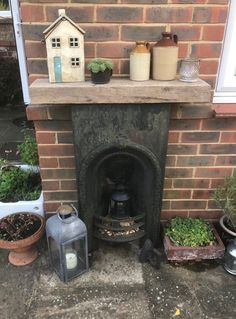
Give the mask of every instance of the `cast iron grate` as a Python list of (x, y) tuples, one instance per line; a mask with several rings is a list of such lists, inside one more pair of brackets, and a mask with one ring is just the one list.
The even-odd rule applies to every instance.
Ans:
[(145, 214), (141, 214), (135, 216), (120, 220), (108, 217), (100, 216), (94, 216), (94, 225), (95, 229), (94, 233), (94, 237), (101, 239), (105, 241), (114, 242), (127, 242), (139, 239), (146, 235), (144, 230), (145, 224)]

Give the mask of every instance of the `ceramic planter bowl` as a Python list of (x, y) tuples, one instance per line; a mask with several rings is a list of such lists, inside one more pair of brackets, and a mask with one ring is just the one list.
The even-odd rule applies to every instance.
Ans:
[[(20, 212), (29, 212), (35, 214), (40, 215), (44, 218), (44, 202), (43, 193), (42, 191), (38, 199), (34, 200), (27, 200), (15, 202), (1, 202), (0, 200), (0, 219), (6, 216)], [(19, 167), (23, 170), (28, 171), (28, 170), (32, 170), (35, 172), (39, 172), (39, 167), (37, 166), (23, 165), (13, 165)]]
[(223, 230), (232, 236), (236, 238), (236, 232), (232, 230), (227, 227), (227, 222), (226, 224), (227, 220), (227, 216), (225, 215), (223, 215), (220, 219), (220, 224)]
[[(40, 222), (40, 226), (38, 230), (32, 235), (24, 239), (13, 241), (9, 241), (0, 239), (0, 248), (10, 250), (10, 252), (8, 256), (8, 259), (10, 263), (16, 266), (22, 266), (27, 265), (33, 262), (38, 256), (38, 251), (36, 245), (35, 245), (43, 235), (45, 230), (45, 220), (42, 216), (34, 214), (32, 215), (37, 218)], [(26, 212), (24, 213), (19, 213), (22, 214), (31, 214)]]
[(199, 247), (179, 246), (175, 246), (168, 236), (164, 234), (164, 249), (168, 260), (171, 261), (182, 262), (180, 261), (193, 260), (214, 259), (221, 258), (224, 256), (225, 248), (223, 243), (216, 230), (213, 225), (211, 225), (216, 239), (216, 243), (215, 245), (211, 245)]
[(105, 84), (109, 82), (112, 75), (112, 70), (106, 69), (104, 72), (100, 71), (97, 73), (95, 73), (91, 72), (91, 78), (93, 83), (96, 84)]

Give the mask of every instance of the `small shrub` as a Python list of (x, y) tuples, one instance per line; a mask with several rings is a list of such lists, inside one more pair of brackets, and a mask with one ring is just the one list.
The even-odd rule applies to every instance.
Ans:
[(96, 59), (91, 60), (91, 61), (87, 66), (88, 70), (89, 70), (93, 73), (104, 72), (106, 69), (111, 70), (113, 69), (113, 64), (111, 60), (107, 60), (98, 58)]
[(229, 226), (234, 230), (236, 230), (236, 176), (231, 176), (233, 177), (226, 177), (223, 184), (221, 186), (217, 187), (215, 191), (214, 192), (213, 197), (217, 204), (219, 208), (221, 208), (224, 212), (224, 213), (227, 217), (229, 222)]
[(22, 144), (18, 145), (18, 150), (20, 154), (20, 157), (21, 161), (30, 165), (37, 165), (39, 164), (38, 153), (37, 144), (35, 138), (31, 136), (27, 133), (25, 133), (24, 136), (24, 141)]
[(1, 167), (0, 174), (0, 201), (5, 202), (14, 202), (22, 200), (34, 200), (39, 198), (41, 190), (41, 183), (39, 174), (31, 171), (23, 171), (20, 167), (12, 166)]
[(213, 232), (210, 226), (207, 222), (200, 218), (175, 217), (170, 220), (167, 225), (165, 229), (166, 234), (167, 234), (176, 246), (186, 246), (195, 247), (202, 246), (213, 245), (215, 241), (215, 237)]

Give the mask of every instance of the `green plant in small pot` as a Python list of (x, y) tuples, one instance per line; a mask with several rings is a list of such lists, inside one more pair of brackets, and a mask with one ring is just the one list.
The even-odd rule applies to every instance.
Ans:
[(25, 133), (25, 138), (23, 143), (18, 148), (21, 160), (24, 164), (13, 165), (2, 160), (0, 160), (0, 218), (18, 212), (26, 211), (43, 215), (44, 212), (43, 207), (43, 196), (41, 188), (41, 182), (38, 164), (38, 158), (37, 145), (34, 137), (31, 137), (29, 134)]
[(112, 61), (110, 60), (109, 60), (98, 58), (91, 60), (89, 64), (87, 65), (87, 69), (90, 70), (91, 74), (91, 78), (93, 83), (98, 84), (105, 84), (109, 82), (112, 75), (113, 65)]
[(224, 246), (220, 238), (212, 224), (209, 223), (201, 218), (180, 217), (176, 217), (171, 219), (165, 224), (164, 229), (165, 234), (164, 241), (164, 246), (165, 250), (168, 260), (178, 261), (189, 260), (198, 260), (207, 259), (222, 258), (224, 253)]
[(43, 205), (43, 195), (41, 189), (41, 181), (38, 166), (32, 166), (38, 163), (37, 147), (35, 139), (27, 134), (25, 134), (25, 139), (23, 144), (19, 146), (21, 160), (29, 164), (21, 165), (13, 165), (4, 160), (0, 160), (0, 248), (10, 250), (8, 259), (13, 265), (20, 266), (26, 265), (34, 261), (38, 257), (38, 252), (35, 244), (43, 235), (45, 227), (45, 223)]
[(213, 192), (213, 197), (216, 202), (217, 206), (222, 209), (224, 214), (221, 218), (220, 220), (220, 224), (224, 231), (225, 231), (229, 234), (234, 237), (236, 237), (236, 176), (231, 176), (233, 177), (226, 177), (223, 184), (215, 189), (214, 194)]

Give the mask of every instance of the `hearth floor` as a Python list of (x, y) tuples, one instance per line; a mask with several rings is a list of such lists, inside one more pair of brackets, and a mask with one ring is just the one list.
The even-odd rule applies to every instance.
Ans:
[(102, 245), (93, 255), (90, 271), (66, 284), (60, 281), (50, 268), (48, 260), (48, 252), (44, 238), (40, 244), (40, 256), (32, 265), (21, 267), (15, 267), (7, 263), (7, 252), (0, 249), (0, 262), (1, 266), (0, 277), (1, 288), (0, 293), (0, 319), (7, 319), (71, 319), (147, 319), (151, 318), (166, 319), (174, 318), (185, 319), (220, 319), (224, 318), (231, 319), (236, 318), (235, 302), (236, 298), (236, 277), (225, 272), (221, 265), (220, 261), (195, 263), (183, 265), (172, 265), (166, 262), (165, 258), (161, 256), (161, 264), (159, 270), (148, 264), (139, 264), (138, 259), (138, 246), (134, 244), (120, 245), (116, 246), (107, 244)]

